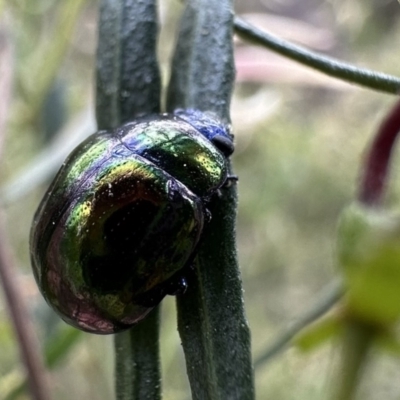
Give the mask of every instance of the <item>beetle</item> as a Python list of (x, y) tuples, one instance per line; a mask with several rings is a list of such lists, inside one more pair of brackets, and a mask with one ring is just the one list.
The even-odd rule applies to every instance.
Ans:
[(111, 131), (100, 131), (89, 137), (69, 155), (47, 191), (34, 216), (30, 239), (30, 253), (33, 272), (41, 292), (48, 303), (66, 322), (82, 330), (99, 334), (115, 333), (129, 328), (140, 321), (168, 294), (183, 293), (186, 287), (185, 272), (190, 267), (203, 234), (205, 225), (211, 216), (207, 208), (208, 201), (228, 182), (228, 158), (234, 150), (233, 138), (228, 127), (211, 113), (188, 109), (177, 110), (172, 114), (151, 115), (139, 118)]

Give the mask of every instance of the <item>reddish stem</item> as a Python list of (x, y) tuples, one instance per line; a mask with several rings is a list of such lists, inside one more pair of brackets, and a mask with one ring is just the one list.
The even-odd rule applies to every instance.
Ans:
[(8, 307), (10, 316), (12, 320), (20, 349), (21, 357), (27, 373), (27, 379), (32, 399), (37, 400), (50, 400), (45, 369), (41, 357), (37, 340), (34, 334), (34, 327), (32, 322), (24, 300), (20, 293), (15, 272), (15, 265), (13, 261), (13, 256), (9, 244), (6, 240), (6, 230), (4, 226), (4, 217), (0, 209), (0, 280), (2, 281), (5, 297)]
[(380, 206), (385, 192), (386, 184), (388, 179), (389, 165), (393, 147), (400, 130), (400, 99), (383, 121), (376, 135), (365, 160), (360, 183), (358, 196), (358, 200), (363, 204), (371, 206)]

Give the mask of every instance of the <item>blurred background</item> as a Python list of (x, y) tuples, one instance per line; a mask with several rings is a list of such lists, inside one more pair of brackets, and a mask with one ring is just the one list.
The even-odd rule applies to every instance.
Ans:
[[(232, 107), (232, 118), (237, 148), (232, 160), (239, 179), (239, 209), (237, 234), (247, 313), (252, 334), (254, 360), (258, 358), (279, 333), (314, 304), (317, 293), (337, 276), (335, 264), (335, 227), (340, 210), (353, 199), (361, 159), (367, 145), (385, 113), (394, 102), (394, 97), (349, 85), (317, 73), (263, 49), (252, 46), (235, 39), (237, 82)], [(71, 148), (95, 130), (93, 107), (94, 89), (94, 58), (96, 46), (98, 1), (93, 0), (0, 0), (0, 121), (6, 117), (5, 134), (0, 171), (0, 199), (7, 218), (7, 230), (15, 257), (19, 287), (29, 306), (35, 322), (36, 334), (42, 346), (53, 351), (50, 376), (53, 399), (89, 398), (101, 400), (113, 398), (113, 338), (78, 333), (55, 317), (39, 294), (30, 270), (28, 248), (28, 236), (33, 214), (53, 174)], [(346, 0), (249, 0), (236, 3), (236, 12), (256, 25), (289, 40), (349, 62), (399, 76), (398, 39), (400, 35), (400, 6), (396, 0), (366, 0), (358, 2)], [(337, 345), (325, 344), (312, 353), (303, 353), (293, 347), (255, 370), (257, 399), (325, 399), (329, 392), (337, 359)], [(164, 399), (190, 399), (182, 352), (177, 332), (174, 299), (168, 297), (162, 304), (161, 342)], [(26, 394), (16, 391), (24, 377), (16, 340), (0, 290), (0, 399), (29, 399)], [(400, 360), (385, 354), (375, 353), (367, 370), (359, 394), (360, 399), (400, 399)], [(159, 53), (164, 85), (168, 82), (168, 65), (174, 42), (175, 29), (183, 4), (177, 0), (161, 0), (159, 10), (161, 27)], [(387, 200), (388, 207), (396, 206), (400, 199), (399, 156), (393, 165), (390, 189)]]

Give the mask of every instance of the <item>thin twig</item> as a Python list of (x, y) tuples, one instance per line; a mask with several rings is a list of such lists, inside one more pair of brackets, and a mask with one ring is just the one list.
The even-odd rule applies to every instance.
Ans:
[(291, 341), (302, 329), (322, 316), (338, 302), (342, 295), (343, 290), (341, 282), (338, 281), (334, 281), (324, 288), (317, 297), (317, 301), (299, 319), (294, 322), (282, 332), (277, 337), (267, 348), (262, 355), (257, 358), (254, 363), (255, 368), (262, 366), (288, 347)]
[(360, 68), (355, 66), (311, 51), (302, 47), (289, 42), (259, 29), (244, 21), (240, 18), (236, 17), (234, 22), (235, 32), (243, 39), (253, 43), (267, 48), (295, 61), (315, 69), (330, 76), (358, 85), (375, 90), (393, 94), (398, 94), (400, 91), (400, 78), (376, 71)]

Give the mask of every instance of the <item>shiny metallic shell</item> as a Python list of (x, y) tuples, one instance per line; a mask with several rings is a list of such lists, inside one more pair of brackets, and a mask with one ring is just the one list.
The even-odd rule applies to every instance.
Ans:
[(204, 227), (207, 201), (227, 180), (227, 159), (207, 137), (186, 121), (172, 114), (142, 118), (127, 124), (111, 132), (99, 132), (91, 136), (74, 150), (63, 165), (46, 194), (35, 215), (31, 233), (30, 245), (33, 271), (41, 291), (48, 303), (71, 325), (90, 332), (103, 334), (117, 332), (128, 328), (142, 319), (167, 293), (165, 286), (186, 267), (195, 251)]

